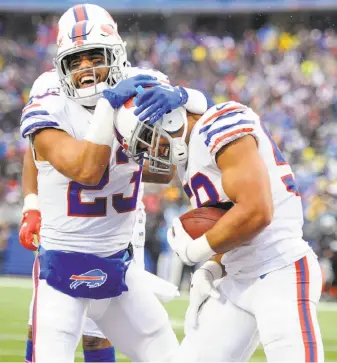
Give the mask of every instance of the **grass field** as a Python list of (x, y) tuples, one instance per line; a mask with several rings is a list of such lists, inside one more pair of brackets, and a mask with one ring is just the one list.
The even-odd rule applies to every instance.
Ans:
[[(27, 334), (27, 327), (28, 309), (31, 296), (31, 283), (29, 279), (5, 278), (0, 278), (0, 362), (23, 362), (24, 358), (26, 336)], [(329, 303), (321, 303), (319, 307), (319, 317), (325, 348), (325, 357), (327, 362), (337, 361), (337, 304)], [(171, 322), (180, 340), (183, 336), (183, 319), (187, 304), (186, 298), (181, 298), (165, 305), (170, 315)], [(262, 350), (258, 349), (251, 361), (265, 361), (264, 355)], [(83, 361), (81, 349), (78, 349), (76, 353), (76, 361)], [(117, 361), (126, 361), (126, 357), (117, 353)]]

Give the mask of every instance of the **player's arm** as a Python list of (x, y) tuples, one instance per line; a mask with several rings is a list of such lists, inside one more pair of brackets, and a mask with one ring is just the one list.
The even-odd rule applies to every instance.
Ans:
[(142, 121), (148, 120), (149, 124), (153, 124), (162, 118), (164, 114), (182, 106), (191, 113), (197, 114), (201, 115), (214, 105), (214, 103), (208, 95), (202, 91), (185, 88), (178, 86), (174, 87), (168, 84), (164, 84), (143, 90), (134, 100), (134, 102), (137, 106), (134, 112), (135, 115), (139, 116), (139, 120)]
[(88, 130), (83, 140), (77, 140), (71, 136), (65, 131), (53, 128), (45, 128), (41, 130), (37, 130), (32, 137), (34, 148), (36, 152), (37, 160), (48, 161), (52, 165), (61, 173), (69, 178), (82, 184), (91, 185), (97, 185), (109, 163), (112, 143), (113, 139), (113, 110), (109, 104), (105, 99), (100, 99), (97, 104), (93, 118)]
[(251, 134), (237, 139), (221, 148), (216, 155), (216, 162), (222, 174), (222, 186), (227, 195), (235, 204), (206, 234), (207, 240), (211, 249), (217, 253), (224, 253), (251, 241), (254, 237), (270, 224), (273, 216), (273, 205), (269, 175), (266, 166), (259, 153), (256, 140)]
[(213, 227), (200, 237), (194, 240), (185, 232), (179, 219), (173, 221), (173, 227), (168, 230), (168, 241), (171, 246), (185, 263), (190, 265), (207, 260), (216, 254), (221, 254), (248, 243), (271, 222), (273, 214), (273, 204), (269, 177), (267, 169), (258, 152), (256, 139), (252, 135), (248, 134), (227, 144), (220, 148), (216, 155), (216, 161), (222, 175), (222, 186), (227, 195), (235, 204), (228, 212), (219, 219)]
[(23, 215), (20, 228), (19, 235), (21, 245), (27, 249), (35, 251), (37, 248), (39, 241), (39, 237), (41, 222), (41, 215), (40, 213), (37, 193), (37, 169), (34, 162), (31, 148), (29, 148), (24, 155), (22, 177), (22, 189), (24, 197), (24, 204), (22, 212)]
[(31, 194), (37, 195), (38, 194), (37, 189), (37, 169), (35, 165), (31, 148), (29, 148), (25, 153), (23, 161), (22, 180), (22, 190), (24, 197), (26, 197)]
[(184, 107), (188, 112), (200, 115), (204, 114), (207, 110), (213, 106), (214, 106), (214, 102), (210, 96), (205, 92), (201, 90), (193, 89), (188, 88), (179, 86), (179, 88), (180, 88), (186, 91), (187, 99), (185, 104), (183, 104)]
[(149, 167), (148, 162), (145, 162), (143, 169), (142, 178), (142, 182), (161, 184), (167, 184), (171, 182), (175, 174), (175, 166), (172, 171), (169, 175), (152, 173), (149, 171)]

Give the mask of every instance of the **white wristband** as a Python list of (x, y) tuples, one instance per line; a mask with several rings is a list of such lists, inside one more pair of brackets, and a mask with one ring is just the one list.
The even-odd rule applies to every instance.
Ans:
[(39, 206), (38, 195), (37, 195), (33, 193), (29, 193), (24, 199), (24, 205), (22, 210), (22, 214), (29, 210), (40, 210)]
[(222, 278), (223, 271), (222, 266), (218, 263), (214, 261), (208, 261), (200, 267), (199, 270), (206, 270), (210, 272), (213, 277), (214, 281), (215, 280)]
[(216, 255), (215, 251), (213, 251), (209, 245), (208, 241), (205, 234), (200, 237), (192, 242), (188, 244), (188, 247), (186, 253), (187, 258), (192, 262), (195, 263), (203, 262), (209, 260), (215, 253)]
[(85, 136), (84, 139), (98, 145), (106, 145), (112, 147), (113, 140), (114, 136), (113, 126), (114, 120), (114, 110), (111, 106), (109, 102), (104, 98), (100, 98), (97, 103), (93, 117)]
[(188, 95), (188, 99), (186, 103), (183, 105), (188, 112), (196, 114), (200, 115), (204, 114), (207, 110), (207, 102), (204, 95), (200, 91), (184, 87)]

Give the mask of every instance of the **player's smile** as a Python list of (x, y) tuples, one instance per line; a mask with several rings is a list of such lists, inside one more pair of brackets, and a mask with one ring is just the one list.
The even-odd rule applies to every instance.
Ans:
[(77, 89), (78, 88), (85, 88), (90, 87), (103, 81), (104, 81), (101, 76), (100, 73), (96, 72), (96, 77), (93, 72), (89, 72), (85, 71), (79, 73), (75, 83)]
[[(76, 88), (86, 88), (105, 81), (107, 77), (109, 72), (109, 68), (104, 67), (105, 63), (105, 57), (104, 52), (100, 49), (93, 49), (95, 50), (86, 51), (79, 53), (69, 57), (68, 64), (69, 69), (73, 73), (72, 78)], [(93, 71), (93, 67), (95, 67), (95, 72)]]

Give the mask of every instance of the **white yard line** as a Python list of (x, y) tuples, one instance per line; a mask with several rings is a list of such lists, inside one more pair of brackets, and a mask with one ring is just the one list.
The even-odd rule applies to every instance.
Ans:
[[(32, 281), (30, 277), (12, 277), (7, 276), (3, 277), (0, 277), (0, 287), (15, 288), (32, 289)], [(318, 311), (329, 312), (336, 312), (337, 310), (337, 302), (321, 302), (318, 306)], [(188, 301), (188, 295), (186, 292), (182, 292), (181, 296), (178, 297), (174, 300), (181, 301)]]

